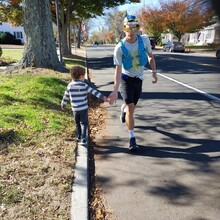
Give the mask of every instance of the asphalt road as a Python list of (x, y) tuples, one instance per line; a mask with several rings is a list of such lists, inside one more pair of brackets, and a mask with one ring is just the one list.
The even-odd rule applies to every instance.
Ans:
[[(151, 83), (151, 75), (146, 71), (147, 77), (144, 81), (142, 95), (135, 113), (135, 130), (137, 142), (140, 148), (139, 153), (129, 153), (128, 148), (128, 135), (126, 127), (119, 122), (120, 107), (122, 103), (121, 99), (113, 106), (105, 105), (108, 113), (105, 129), (98, 135), (96, 141), (99, 145), (95, 150), (95, 159), (97, 180), (102, 186), (107, 206), (111, 209), (114, 217), (119, 220), (220, 220), (220, 120), (219, 114), (220, 110), (220, 62), (211, 54), (185, 54), (154, 51), (159, 74), (159, 82), (155, 85)], [(93, 76), (92, 80), (98, 89), (107, 95), (113, 90), (113, 83), (114, 68), (112, 60), (113, 47), (103, 46), (92, 46), (87, 48), (88, 67)]]

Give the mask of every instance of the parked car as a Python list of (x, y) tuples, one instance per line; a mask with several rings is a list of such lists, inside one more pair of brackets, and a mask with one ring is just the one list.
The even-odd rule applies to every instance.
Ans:
[(163, 51), (176, 52), (185, 52), (185, 46), (180, 42), (168, 42), (168, 43), (164, 45), (163, 50)]
[(94, 41), (93, 44), (95, 45), (99, 45), (99, 42), (98, 41)]
[(154, 37), (149, 37), (151, 45), (151, 48), (154, 49), (155, 49), (156, 45), (156, 38)]
[(220, 49), (219, 47), (216, 51), (216, 58), (219, 59), (220, 59)]

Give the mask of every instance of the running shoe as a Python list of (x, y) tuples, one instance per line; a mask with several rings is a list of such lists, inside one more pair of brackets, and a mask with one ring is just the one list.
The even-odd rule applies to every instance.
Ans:
[(79, 135), (76, 139), (76, 142), (80, 142), (81, 141), (81, 137)]
[(87, 143), (87, 138), (82, 138), (79, 143), (83, 145), (86, 145)]
[(137, 146), (135, 137), (131, 137), (133, 138), (130, 138), (130, 142), (129, 149), (131, 151), (135, 151), (139, 149), (139, 147)]

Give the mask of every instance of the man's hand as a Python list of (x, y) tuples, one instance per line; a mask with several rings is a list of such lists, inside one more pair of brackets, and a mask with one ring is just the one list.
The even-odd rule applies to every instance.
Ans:
[(157, 73), (155, 72), (153, 72), (152, 77), (155, 79), (151, 82), (155, 84), (155, 82), (156, 84), (158, 80)]
[(110, 99), (109, 104), (111, 105), (115, 103), (116, 103), (118, 96), (118, 92), (116, 91), (112, 91), (112, 93), (107, 97)]

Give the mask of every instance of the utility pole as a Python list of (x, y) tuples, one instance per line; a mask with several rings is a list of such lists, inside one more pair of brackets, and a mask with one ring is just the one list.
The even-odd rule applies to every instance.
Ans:
[(59, 0), (57, 0), (55, 1), (56, 7), (56, 12), (57, 26), (58, 33), (57, 34), (59, 46), (59, 59), (61, 64), (63, 64), (63, 61), (61, 47), (61, 42), (60, 38), (61, 40), (60, 33), (60, 27), (59, 18), (58, 3)]

